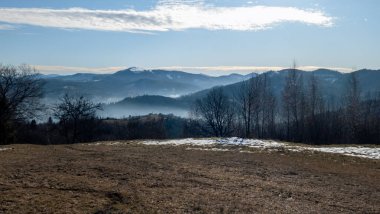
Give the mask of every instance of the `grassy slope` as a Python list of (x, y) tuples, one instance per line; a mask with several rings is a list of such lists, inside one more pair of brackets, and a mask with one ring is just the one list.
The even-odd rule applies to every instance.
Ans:
[(99, 145), (64, 145), (54, 146), (12, 145), (13, 150), (0, 151), (0, 213), (96, 213), (181, 213), (185, 212), (196, 213), (241, 213), (266, 212), (303, 213), (307, 212), (330, 213), (380, 213), (380, 161), (320, 153), (308, 153), (280, 151), (276, 152), (254, 151), (250, 153), (187, 150), (185, 146), (145, 146), (131, 142), (127, 144), (113, 146)]

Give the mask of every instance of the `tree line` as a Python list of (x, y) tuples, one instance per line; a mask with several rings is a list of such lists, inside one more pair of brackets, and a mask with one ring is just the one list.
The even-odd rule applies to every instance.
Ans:
[[(360, 90), (360, 83), (353, 72), (348, 79), (345, 91), (341, 96), (343, 101), (337, 105), (329, 101), (322, 93), (322, 86), (318, 78), (313, 75), (305, 81), (301, 72), (294, 68), (289, 70), (280, 96), (276, 96), (273, 91), (273, 86), (267, 72), (241, 83), (239, 88), (229, 97), (222, 87), (213, 88), (202, 98), (195, 101), (191, 118), (182, 118), (171, 115), (154, 114), (121, 119), (103, 118), (98, 118), (96, 112), (102, 109), (100, 103), (95, 103), (83, 96), (63, 95), (57, 104), (48, 107), (41, 104), (43, 83), (34, 69), (26, 65), (16, 66), (8, 66), (0, 65), (0, 144), (21, 143), (28, 143), (51, 144), (87, 142), (105, 140), (156, 139), (195, 137), (221, 137), (236, 136), (248, 138), (273, 139), (314, 144), (335, 144), (339, 143), (380, 144), (380, 94), (369, 94), (363, 95)], [(46, 113), (49, 109), (51, 116), (43, 123), (37, 116)]]
[(204, 98), (197, 100), (195, 107), (195, 112), (204, 129), (209, 131), (212, 136), (222, 137), (229, 136), (239, 136), (249, 138), (272, 139), (313, 144), (353, 144), (380, 144), (380, 93), (369, 94), (363, 95), (360, 90), (360, 84), (354, 72), (350, 74), (340, 103), (334, 104), (327, 99), (322, 93), (322, 87), (318, 78), (312, 74), (306, 83), (302, 73), (294, 68), (288, 71), (283, 89), (279, 98), (274, 95), (273, 89), (267, 72), (244, 82), (232, 98), (227, 96), (221, 87), (212, 89)]
[[(16, 143), (45, 144), (54, 144), (88, 142), (104, 140), (121, 140), (144, 139), (148, 138), (153, 139), (179, 138), (186, 137), (201, 137), (203, 134), (192, 125), (196, 123), (189, 119), (182, 118), (172, 115), (152, 114), (144, 116), (129, 117), (124, 119), (102, 118), (98, 118), (96, 112), (102, 110), (101, 103), (95, 103), (86, 97), (66, 94), (60, 98), (58, 102), (51, 106), (46, 106), (40, 103), (43, 96), (43, 82), (34, 69), (26, 65), (16, 66), (0, 65), (0, 145)], [(43, 121), (47, 114), (49, 116), (46, 122)]]

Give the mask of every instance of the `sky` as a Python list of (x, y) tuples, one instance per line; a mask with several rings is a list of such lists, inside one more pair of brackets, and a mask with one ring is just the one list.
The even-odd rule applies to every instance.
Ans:
[(34, 66), (41, 73), (67, 74), (81, 72), (108, 73), (130, 67), (138, 67), (148, 69), (180, 70), (211, 75), (222, 75), (230, 73), (247, 73), (288, 68), (295, 61), (299, 69), (310, 70), (326, 68), (347, 72), (364, 68), (373, 69), (380, 69), (380, 1), (376, 0), (259, 0), (255, 1), (239, 0), (110, 0), (0, 0), (0, 63), (17, 65), (24, 63)]

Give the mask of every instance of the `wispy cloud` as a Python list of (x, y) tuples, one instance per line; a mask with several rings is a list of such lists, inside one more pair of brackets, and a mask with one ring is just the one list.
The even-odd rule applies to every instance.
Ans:
[[(202, 73), (212, 75), (222, 75), (234, 73), (247, 74), (254, 72), (259, 73), (270, 71), (279, 71), (290, 67), (278, 66), (167, 66), (165, 67), (158, 67), (158, 69), (171, 70), (178, 70), (190, 72), (195, 73)], [(342, 67), (326, 66), (328, 67), (314, 66), (300, 66), (296, 68), (298, 69), (306, 71), (313, 71), (322, 68), (327, 69), (334, 70), (345, 73), (354, 71), (352, 68)]]
[[(175, 70), (184, 71), (192, 73), (201, 73), (209, 75), (216, 76), (234, 73), (247, 74), (254, 72), (259, 73), (269, 71), (278, 71), (289, 67), (275, 66), (163, 66), (161, 67), (151, 67), (145, 69), (152, 69)], [(122, 70), (127, 68), (127, 66), (98, 67), (81, 67), (59, 66), (35, 65), (32, 66), (38, 71), (45, 74), (70, 74), (82, 72), (87, 73), (97, 73), (101, 74), (108, 73), (113, 73), (117, 71)], [(301, 66), (296, 68), (298, 69), (308, 71), (312, 71), (320, 68), (324, 68), (328, 69), (335, 70), (342, 72), (352, 72), (354, 69), (343, 67), (330, 67), (308, 66)]]
[(52, 65), (54, 66), (48, 65), (32, 65), (38, 72), (46, 74), (63, 74), (84, 73), (97, 73), (101, 74), (106, 73), (112, 73), (126, 68), (125, 66), (121, 66), (101, 67), (82, 67), (62, 66), (58, 66)]
[(55, 28), (112, 31), (141, 32), (174, 31), (179, 31), (189, 29), (224, 30), (247, 31), (256, 31), (270, 28), (280, 23), (289, 22), (295, 22), (325, 27), (333, 26), (333, 18), (325, 14), (323, 11), (310, 9), (302, 9), (294, 7), (280, 7), (258, 6), (222, 7), (207, 4), (202, 1), (183, 1), (167, 0), (161, 1), (151, 9), (147, 10), (137, 10), (133, 9), (117, 10), (93, 10), (82, 8), (54, 9), (38, 8), (0, 8), (0, 21), (13, 24), (21, 24)]
[(236, 73), (243, 72), (260, 72), (273, 70), (271, 71), (277, 71), (283, 69), (284, 69), (284, 67), (272, 66), (166, 66), (164, 67), (158, 67), (158, 69), (171, 70), (195, 71), (208, 72), (213, 72), (217, 71), (224, 72), (238, 72)]

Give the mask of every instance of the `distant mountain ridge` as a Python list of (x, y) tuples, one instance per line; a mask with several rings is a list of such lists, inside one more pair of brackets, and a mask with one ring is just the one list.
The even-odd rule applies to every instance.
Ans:
[(201, 90), (220, 85), (226, 85), (245, 80), (256, 74), (242, 75), (238, 74), (234, 74), (216, 77), (199, 74), (195, 74), (178, 71), (156, 70), (143, 70), (132, 67), (112, 74), (102, 74), (80, 73), (65, 76), (55, 75), (40, 75), (45, 82), (45, 88), (46, 99), (53, 100), (66, 93), (73, 94), (82, 94), (103, 102), (108, 102), (122, 99), (126, 97), (132, 97), (144, 95), (158, 95), (172, 97), (176, 97), (195, 92)]
[[(123, 116), (134, 115), (138, 114), (138, 109), (143, 109), (143, 114), (156, 113), (172, 113), (181, 116), (187, 116), (190, 109), (195, 100), (204, 97), (210, 89), (206, 89), (197, 92), (182, 96), (177, 98), (173, 98), (161, 96), (149, 96), (149, 95), (130, 98), (125, 98), (124, 100), (105, 106), (106, 111), (112, 112), (113, 113), (108, 115), (115, 117), (119, 114), (122, 114)], [(308, 81), (313, 73), (319, 81), (321, 89), (326, 101), (339, 104), (342, 100), (342, 95), (346, 89), (346, 84), (349, 74), (326, 69), (320, 69), (310, 72), (298, 70), (303, 75), (305, 87), (307, 87)], [(372, 70), (364, 69), (362, 70), (355, 71), (355, 75), (357, 76), (363, 96), (367, 93), (380, 93), (380, 70)], [(281, 97), (281, 95), (289, 69), (278, 71), (272, 71), (266, 72), (272, 85), (272, 89), (279, 102)], [(239, 82), (228, 85), (221, 86), (225, 93), (232, 98), (241, 86), (243, 82)]]
[[(346, 89), (346, 84), (348, 80), (350, 73), (341, 73), (337, 71), (326, 69), (320, 69), (313, 71), (307, 71), (297, 70), (302, 74), (305, 87), (307, 87), (310, 78), (313, 74), (318, 79), (322, 93), (326, 99), (337, 99), (339, 100)], [(360, 91), (363, 96), (368, 93), (375, 93), (380, 92), (380, 70), (375, 70), (363, 69), (354, 72), (359, 82)], [(280, 71), (270, 71), (265, 73), (267, 73), (272, 86), (272, 90), (277, 97), (280, 97), (285, 83), (285, 79), (291, 69), (285, 69)], [(222, 87), (226, 94), (233, 97), (233, 93), (235, 93), (242, 83), (240, 82)], [(195, 98), (200, 97), (207, 93), (210, 89), (207, 89), (194, 93), (187, 98), (194, 100)]]

